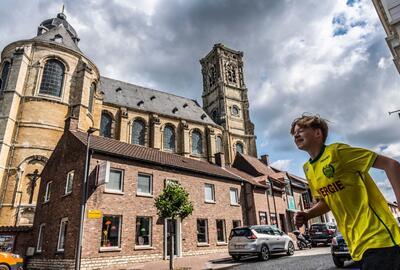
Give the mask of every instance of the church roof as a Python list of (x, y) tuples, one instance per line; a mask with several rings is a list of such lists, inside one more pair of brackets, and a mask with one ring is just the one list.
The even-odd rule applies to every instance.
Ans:
[(77, 45), (73, 40), (70, 35), (65, 28), (63, 24), (61, 24), (56, 27), (55, 27), (44, 33), (37, 36), (30, 40), (36, 41), (34, 40), (42, 41), (59, 45), (70, 49), (77, 52), (82, 53), (78, 46)]
[(178, 96), (168, 93), (116, 80), (104, 77), (101, 77), (100, 82), (100, 90), (104, 92), (104, 102), (109, 103), (142, 111), (165, 115), (176, 118), (198, 122), (206, 124), (216, 125), (213, 121), (195, 100), (190, 99)]

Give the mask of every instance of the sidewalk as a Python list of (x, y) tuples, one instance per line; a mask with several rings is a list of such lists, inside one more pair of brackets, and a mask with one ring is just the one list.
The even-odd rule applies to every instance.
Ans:
[[(226, 269), (232, 266), (239, 265), (239, 263), (235, 263), (226, 251), (217, 253), (204, 255), (192, 256), (183, 257), (174, 259), (174, 269), (179, 270), (201, 270), (222, 269)], [(136, 270), (169, 270), (169, 260), (160, 260), (158, 261), (148, 262), (133, 264), (126, 268), (120, 267), (117, 269)]]

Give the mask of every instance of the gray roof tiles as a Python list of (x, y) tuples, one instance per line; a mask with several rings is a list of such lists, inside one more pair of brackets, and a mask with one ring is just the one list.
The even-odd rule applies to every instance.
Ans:
[[(61, 24), (56, 27), (55, 27), (44, 33), (31, 39), (32, 40), (36, 41), (34, 40), (42, 41), (46, 42), (63, 46), (77, 52), (82, 53), (78, 46), (75, 43), (72, 39), (70, 35), (62, 24)], [(55, 41), (54, 39), (56, 35), (58, 35), (62, 36), (62, 42), (60, 43)]]
[(99, 89), (104, 92), (104, 102), (131, 108), (137, 110), (159, 114), (168, 116), (212, 125), (216, 125), (213, 121), (199, 105), (196, 101), (188, 98), (178, 96), (168, 93), (116, 80), (104, 77), (101, 77)]

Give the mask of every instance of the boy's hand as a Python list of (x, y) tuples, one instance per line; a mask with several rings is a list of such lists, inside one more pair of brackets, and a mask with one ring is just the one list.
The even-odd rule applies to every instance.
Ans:
[(294, 222), (297, 228), (299, 228), (304, 224), (306, 224), (309, 218), (307, 212), (301, 211), (297, 212), (296, 211), (294, 218)]

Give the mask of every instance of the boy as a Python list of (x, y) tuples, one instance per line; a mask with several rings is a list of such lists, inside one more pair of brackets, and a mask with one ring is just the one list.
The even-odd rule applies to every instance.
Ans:
[(396, 221), (390, 211), (385, 199), (368, 173), (368, 170), (372, 167), (384, 170), (393, 188), (397, 201), (400, 202), (400, 164), (395, 160), (375, 153), (365, 149), (351, 147), (345, 144), (337, 143), (324, 145), (328, 134), (328, 126), (326, 120), (314, 115), (305, 115), (294, 120), (291, 126), (291, 133), (297, 147), (310, 155), (310, 159), (304, 164), (303, 169), (313, 196), (319, 201), (310, 210), (296, 212), (295, 220), (296, 226), (300, 227), (310, 219), (321, 215), (331, 210), (337, 222), (339, 229), (347, 243), (353, 260), (361, 261), (362, 270), (377, 269), (400, 269), (400, 231)]

